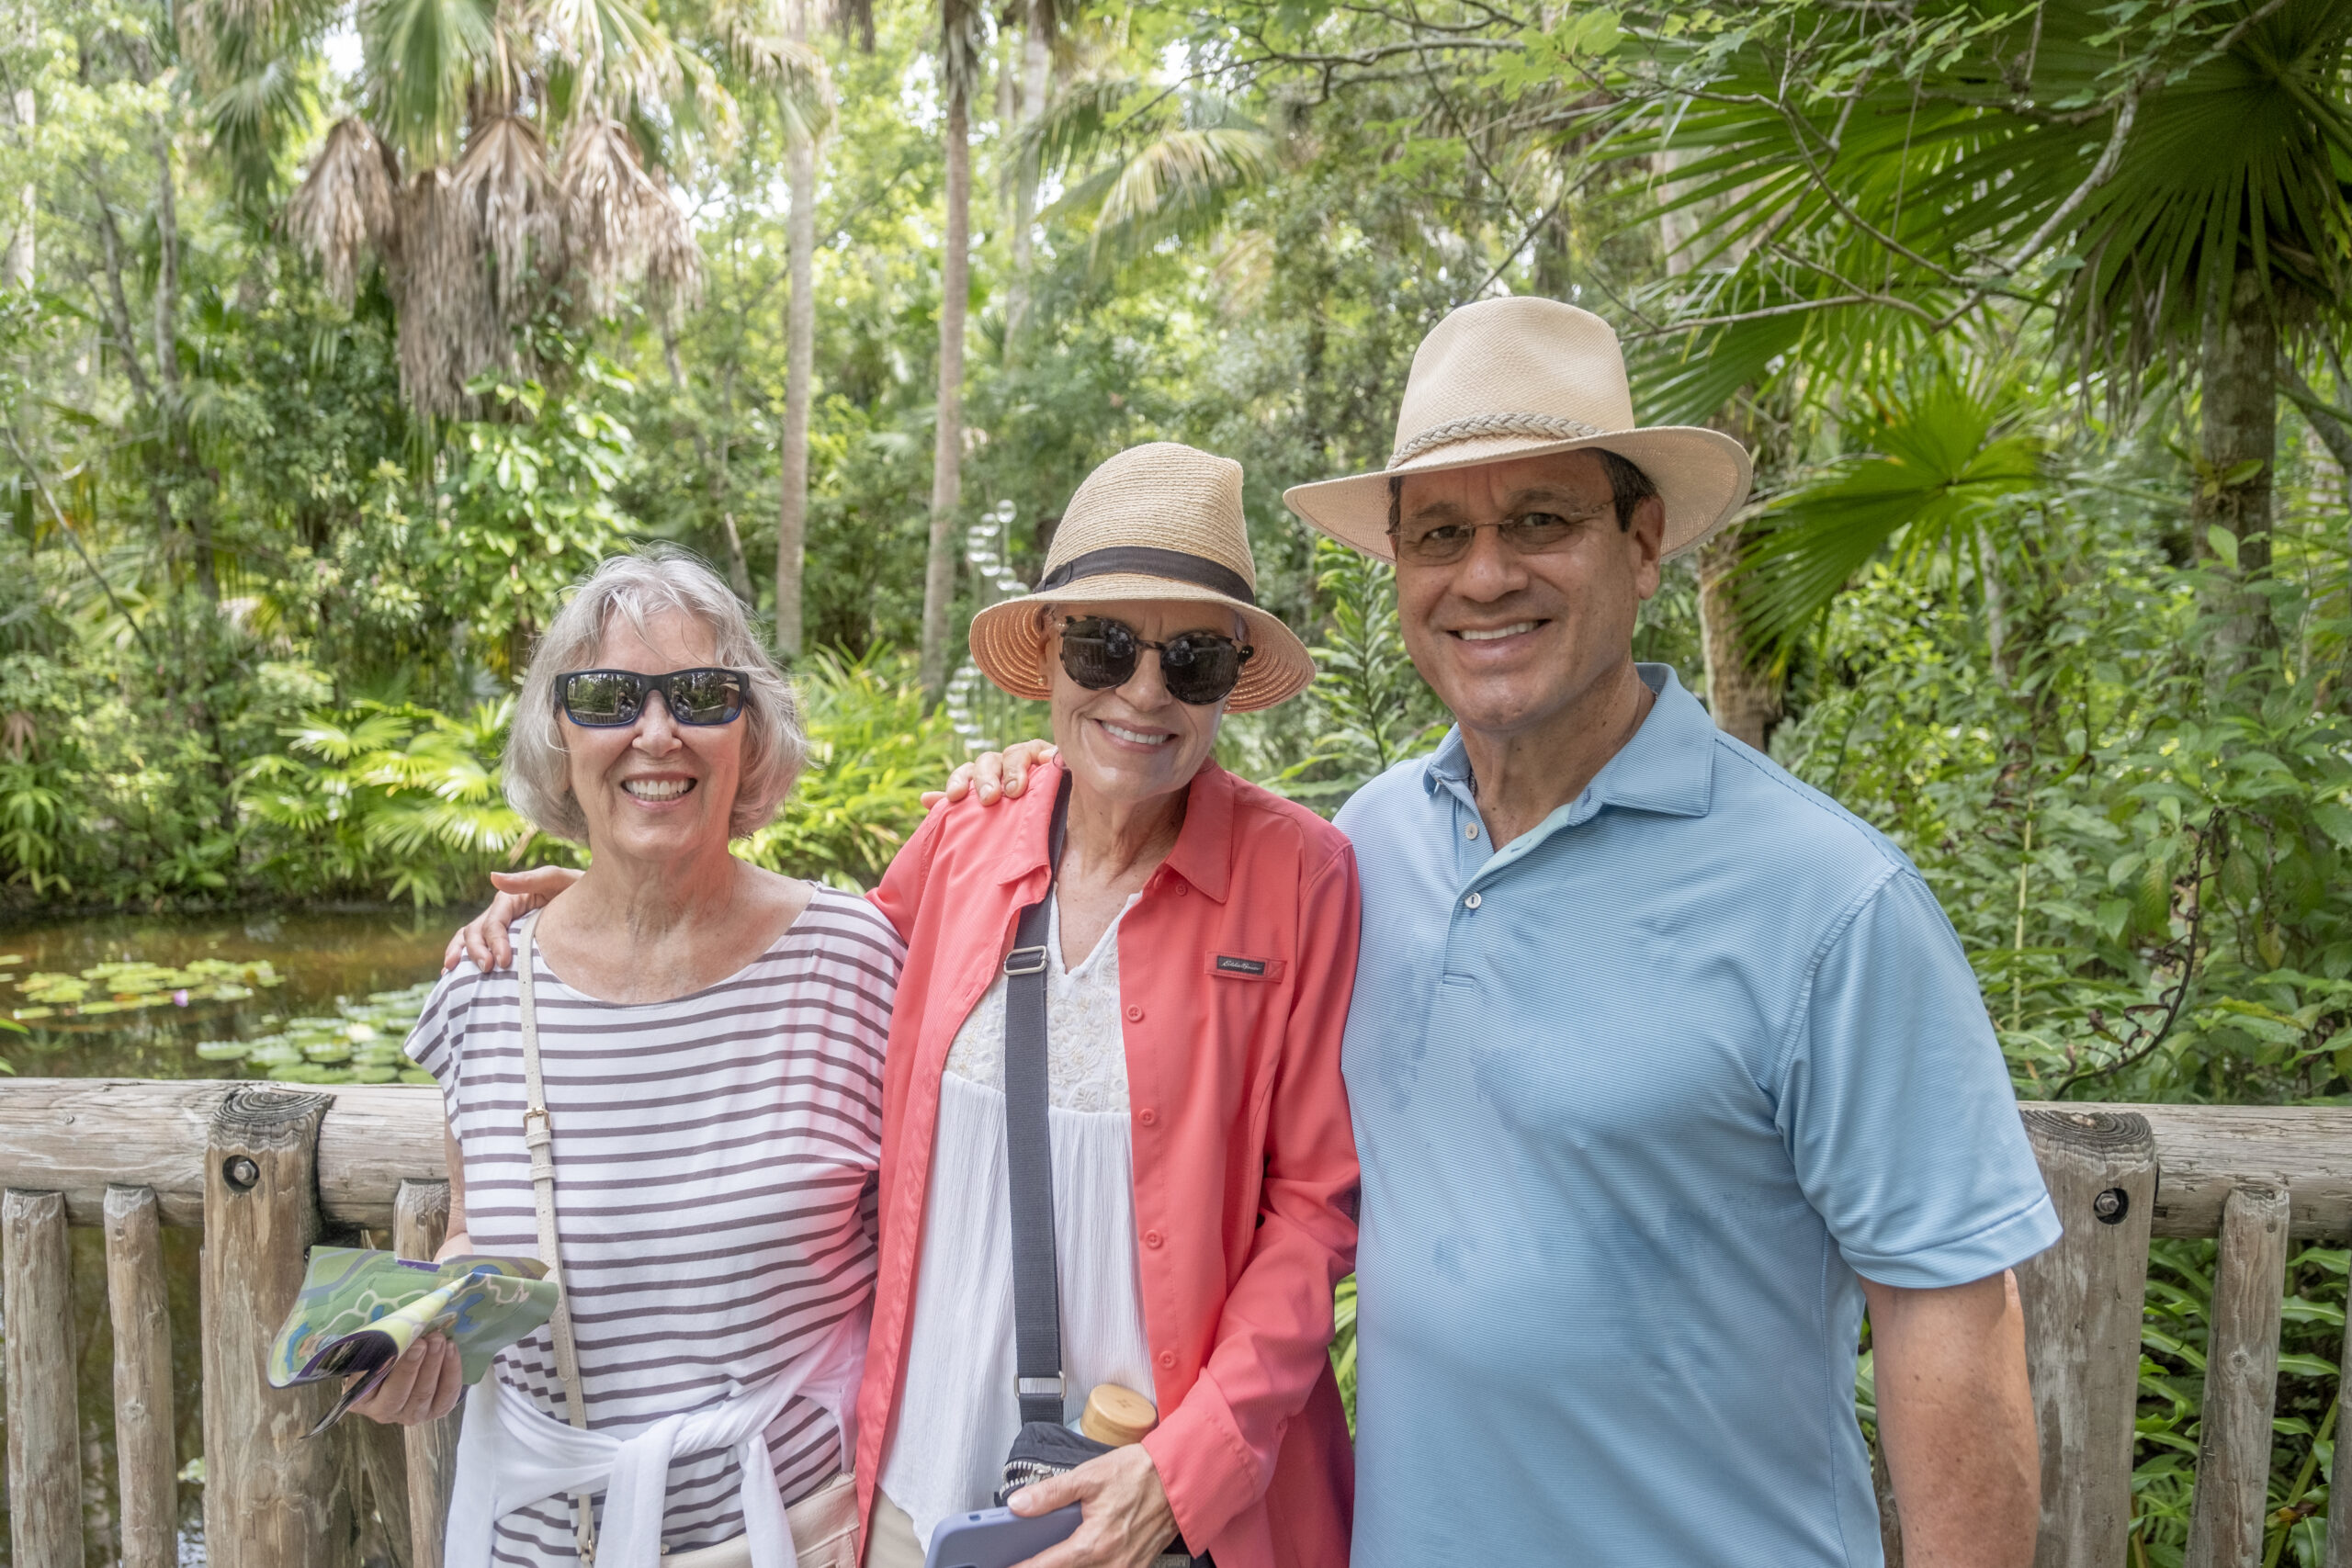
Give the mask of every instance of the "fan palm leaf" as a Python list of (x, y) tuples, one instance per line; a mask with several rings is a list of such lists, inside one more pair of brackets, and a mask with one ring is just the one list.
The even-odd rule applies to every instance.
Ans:
[(1907, 562), (1974, 542), (2003, 517), (2009, 500), (2041, 484), (2041, 444), (2019, 426), (2019, 408), (2011, 397), (1939, 371), (1913, 392), (1883, 407), (1867, 447), (1770, 504), (1738, 570), (1737, 589), (1745, 618), (1762, 645), (1784, 647), (1826, 608), (1858, 570), (1891, 544)]
[(502, 58), (496, 0), (365, 0), (357, 15), (369, 118), (385, 141), (419, 168), (440, 166), (455, 153), (464, 123), (469, 91)]

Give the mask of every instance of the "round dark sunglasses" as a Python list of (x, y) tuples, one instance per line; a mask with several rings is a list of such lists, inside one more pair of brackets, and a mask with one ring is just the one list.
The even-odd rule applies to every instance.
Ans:
[(698, 666), (654, 675), (618, 670), (589, 670), (563, 672), (555, 679), (557, 706), (576, 725), (591, 728), (625, 727), (635, 723), (642, 712), (648, 692), (660, 692), (673, 721), (682, 726), (722, 726), (740, 717), (751, 679), (743, 671)]
[(1211, 705), (1229, 695), (1255, 649), (1216, 633), (1192, 630), (1159, 643), (1142, 638), (1126, 624), (1104, 617), (1073, 617), (1064, 622), (1060, 658), (1065, 671), (1081, 687), (1096, 691), (1122, 685), (1133, 677), (1144, 649), (1159, 652), (1163, 682), (1172, 697), (1190, 705)]

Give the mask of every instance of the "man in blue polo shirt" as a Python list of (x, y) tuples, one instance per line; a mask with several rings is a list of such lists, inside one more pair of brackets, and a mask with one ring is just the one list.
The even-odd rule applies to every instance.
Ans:
[(1716, 728), (1667, 667), (1635, 665), (1630, 637), (1665, 557), (1692, 547), (1730, 517), (1747, 493), (1747, 455), (1715, 431), (1635, 428), (1615, 337), (1599, 319), (1556, 301), (1487, 300), (1449, 315), (1418, 353), (1387, 471), (1294, 489), (1285, 499), (1317, 528), (1395, 563), (1404, 635), (1418, 668), (1458, 719), (1437, 753), (1388, 770), (1340, 812), (1363, 875), (1363, 938), (1344, 1059), (1363, 1167), (1355, 1568), (1523, 1564), (1877, 1564), (1879, 1517), (1852, 1402), (1856, 1341), (1868, 1303), (1883, 1436), (1911, 1564), (2026, 1564), (2033, 1556), (2039, 1472), (2019, 1313), (2007, 1270), (2059, 1235), (1971, 969), (1920, 874), (1884, 837)]

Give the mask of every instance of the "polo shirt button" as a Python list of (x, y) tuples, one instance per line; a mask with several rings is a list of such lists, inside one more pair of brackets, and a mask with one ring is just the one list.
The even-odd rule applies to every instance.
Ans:
[(1479, 835), (1479, 828), (1476, 822), (1464, 824), (1464, 834), (1466, 839), (1475, 840)]
[(1175, 1357), (1171, 1351), (1162, 1351), (1158, 1358), (1159, 1364), (1164, 1369), (1171, 1369), (1175, 1364)]
[(1177, 880), (1174, 886), (1174, 892), (1178, 897), (1185, 896), (1189, 890), (1188, 885), (1181, 880)]
[(1473, 892), (1467, 896), (1464, 901), (1466, 908), (1473, 909), (1478, 908), (1482, 903), (1482, 895), (1476, 892)]
[(1147, 1247), (1156, 1249), (1161, 1247), (1163, 1243), (1163, 1237), (1160, 1232), (1155, 1229), (1147, 1231), (1144, 1235), (1143, 1238)]
[(1147, 1127), (1155, 1125), (1157, 1121), (1156, 1111), (1150, 1109), (1144, 1109), (1139, 1113), (1138, 1118), (1139, 1123)]
[(1125, 1010), (1125, 1015), (1128, 1021), (1138, 1022), (1142, 1021), (1145, 1015), (1142, 1007), (1136, 1005), (1130, 1005)]

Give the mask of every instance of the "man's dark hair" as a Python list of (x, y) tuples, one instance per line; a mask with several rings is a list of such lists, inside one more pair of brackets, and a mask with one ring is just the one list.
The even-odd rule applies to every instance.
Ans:
[[(1655, 483), (1636, 464), (1605, 448), (1589, 448), (1600, 460), (1611, 486), (1613, 507), (1623, 532), (1629, 531), (1633, 516), (1642, 502), (1658, 495)], [(1387, 532), (1393, 536), (1400, 531), (1402, 476), (1391, 475), (1388, 480), (1388, 516)]]

